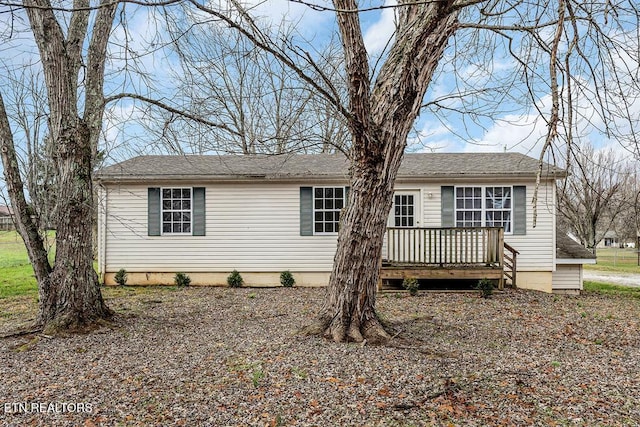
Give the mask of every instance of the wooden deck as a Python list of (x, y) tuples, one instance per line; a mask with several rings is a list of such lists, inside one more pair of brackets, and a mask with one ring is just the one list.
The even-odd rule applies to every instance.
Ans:
[[(430, 228), (392, 228), (387, 229), (380, 277), (381, 279), (379, 287), (382, 288), (385, 281), (409, 278), (438, 280), (447, 279), (455, 279), (464, 280), (485, 278), (497, 281), (500, 289), (504, 288), (505, 271), (505, 255), (504, 230), (499, 227)], [(508, 246), (507, 258), (510, 262), (506, 264), (508, 269), (513, 265), (517, 251)], [(511, 271), (505, 275), (515, 284), (515, 273)]]

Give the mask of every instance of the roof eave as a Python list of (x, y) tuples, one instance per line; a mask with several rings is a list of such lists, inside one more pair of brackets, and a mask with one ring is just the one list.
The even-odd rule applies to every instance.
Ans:
[[(94, 177), (98, 183), (136, 183), (169, 181), (180, 182), (207, 182), (268, 181), (272, 182), (279, 181), (341, 181), (348, 180), (348, 175), (344, 174), (326, 175), (269, 175), (265, 174), (243, 175), (193, 175), (178, 174), (156, 175), (137, 175), (133, 174), (105, 175), (98, 174)], [(396, 178), (398, 182), (434, 181), (451, 180), (498, 179), (519, 179), (534, 180), (537, 176), (528, 172), (518, 173), (498, 173), (466, 174), (444, 174), (400, 175)], [(564, 176), (546, 174), (541, 177), (545, 181), (563, 178)]]
[(556, 264), (568, 265), (573, 264), (595, 264), (597, 263), (595, 258), (557, 258), (556, 260)]
[(322, 182), (327, 181), (345, 181), (349, 178), (345, 175), (324, 175), (284, 176), (274, 175), (274, 176), (255, 174), (256, 175), (225, 175), (221, 176), (209, 175), (184, 175), (151, 175), (103, 176), (96, 176), (95, 178), (98, 183), (111, 184), (109, 183), (129, 184), (172, 181), (173, 182), (202, 182), (206, 183), (213, 182), (247, 182), (266, 181), (270, 182), (293, 181), (308, 181), (310, 180)]

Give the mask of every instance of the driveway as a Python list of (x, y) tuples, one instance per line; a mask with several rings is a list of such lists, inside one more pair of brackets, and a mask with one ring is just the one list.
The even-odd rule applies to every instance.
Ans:
[(622, 273), (590, 270), (584, 269), (583, 276), (584, 280), (601, 282), (634, 287), (640, 287), (640, 274)]

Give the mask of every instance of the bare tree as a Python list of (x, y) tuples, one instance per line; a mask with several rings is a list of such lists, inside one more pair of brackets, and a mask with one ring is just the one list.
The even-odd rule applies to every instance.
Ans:
[(618, 219), (628, 210), (630, 199), (627, 190), (631, 183), (631, 170), (627, 162), (612, 150), (596, 151), (590, 144), (580, 147), (575, 147), (570, 154), (571, 158), (568, 165), (568, 177), (558, 188), (557, 194), (558, 202), (558, 210), (569, 229), (580, 239), (581, 243), (595, 254), (597, 245), (604, 237), (606, 232), (614, 229)]
[[(307, 330), (331, 337), (336, 341), (379, 341), (388, 338), (375, 313), (375, 295), (383, 237), (398, 169), (402, 160), (409, 132), (423, 105), (472, 115), (475, 102), (460, 102), (461, 99), (483, 99), (490, 102), (476, 117), (491, 117), (493, 105), (500, 105), (506, 98), (523, 103), (546, 121), (547, 131), (541, 156), (560, 142), (573, 143), (579, 122), (602, 123), (607, 134), (627, 137), (632, 150), (636, 150), (635, 121), (632, 113), (639, 89), (635, 71), (639, 62), (637, 26), (639, 13), (634, 4), (597, 1), (586, 4), (573, 0), (560, 0), (538, 3), (505, 0), (485, 1), (450, 0), (434, 2), (399, 1), (395, 9), (395, 33), (373, 68), (363, 38), (359, 14), (363, 10), (355, 0), (333, 0), (332, 8), (299, 0), (315, 10), (335, 11), (343, 48), (348, 94), (346, 106), (335, 92), (330, 79), (310, 77), (296, 59), (311, 65), (313, 60), (298, 51), (284, 50), (256, 25), (256, 21), (239, 2), (231, 0), (225, 9), (217, 9), (191, 1), (192, 5), (238, 30), (258, 47), (271, 53), (329, 100), (346, 120), (351, 136), (351, 186), (350, 201), (341, 219), (337, 251), (324, 305), (317, 325)], [(441, 64), (453, 64), (452, 74), (461, 81), (478, 81), (462, 74), (457, 57), (479, 72), (486, 69), (487, 58), (499, 47), (508, 53), (509, 73), (488, 70), (500, 84), (483, 90), (460, 84), (447, 96), (425, 103), (424, 99), (435, 75), (446, 76)], [(586, 99), (591, 105), (590, 115), (577, 106)], [(444, 54), (452, 39), (454, 44), (448, 58)], [(537, 195), (532, 202), (534, 213), (537, 206)]]
[[(170, 152), (265, 154), (280, 154), (290, 152), (328, 152), (346, 147), (348, 139), (348, 132), (344, 121), (334, 108), (293, 70), (274, 57), (270, 52), (256, 48), (252, 42), (236, 31), (211, 20), (199, 22), (188, 9), (175, 9), (167, 15), (170, 45), (179, 60), (179, 68), (172, 72), (172, 79), (176, 85), (176, 97), (184, 110), (218, 123), (225, 123), (227, 128), (213, 128), (158, 107), (152, 114), (155, 119), (148, 121), (148, 128)], [(331, 79), (337, 87), (344, 88), (344, 81), (340, 72), (340, 58), (334, 44), (329, 43), (327, 48), (318, 54), (318, 65), (324, 75)], [(264, 31), (270, 31), (281, 52), (293, 43), (295, 28), (283, 20), (279, 25), (265, 26)], [(311, 75), (315, 72), (307, 63), (304, 72)]]
[(31, 207), (35, 213), (34, 218), (39, 221), (38, 227), (42, 230), (55, 228), (53, 219), (57, 197), (57, 181), (54, 158), (54, 146), (51, 139), (47, 133), (47, 125), (49, 116), (42, 73), (33, 67), (22, 68), (18, 73), (8, 69), (6, 90), (7, 100), (7, 114), (16, 127), (16, 133), (13, 137), (19, 139), (22, 143), (18, 145), (17, 156)]
[(637, 245), (637, 239), (640, 234), (640, 183), (638, 180), (638, 172), (637, 167), (629, 167), (630, 170), (627, 181), (622, 191), (624, 193), (622, 197), (626, 202), (621, 211), (616, 217), (613, 228), (618, 236), (622, 241), (622, 243), (627, 243), (632, 242)]
[[(26, 198), (12, 132), (3, 98), (0, 93), (0, 146), (7, 190), (15, 212), (17, 228), (26, 245), (39, 287), (39, 312), (37, 323), (50, 331), (84, 326), (111, 316), (112, 312), (105, 304), (100, 293), (98, 279), (93, 267), (92, 233), (93, 201), (92, 174), (104, 109), (103, 85), (107, 44), (113, 23), (118, 1), (103, 0), (93, 15), (88, 0), (75, 0), (70, 14), (56, 12), (49, 0), (25, 0), (23, 4), (39, 53), (47, 92), (48, 112), (48, 132), (55, 164), (58, 192), (56, 223), (56, 257), (53, 266), (48, 260), (42, 236)], [(85, 83), (79, 88), (80, 80)]]

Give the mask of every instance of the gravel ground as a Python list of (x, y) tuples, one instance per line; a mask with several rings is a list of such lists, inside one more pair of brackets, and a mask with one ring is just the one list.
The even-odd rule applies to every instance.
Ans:
[(151, 288), (143, 290), (107, 290), (108, 304), (119, 313), (114, 325), (85, 334), (53, 339), (37, 335), (6, 337), (33, 314), (33, 307), (21, 311), (8, 300), (0, 300), (0, 383), (0, 425), (86, 426), (111, 425), (260, 426), (351, 426), (624, 425), (640, 425), (640, 300), (591, 294), (580, 296), (556, 296), (511, 289), (484, 301), (475, 293), (423, 293), (416, 297), (388, 292), (378, 297), (379, 313), (395, 332), (389, 346), (337, 344), (319, 338), (298, 336), (295, 331), (315, 316), (324, 293), (319, 289), (256, 289), (192, 288), (177, 290)]

